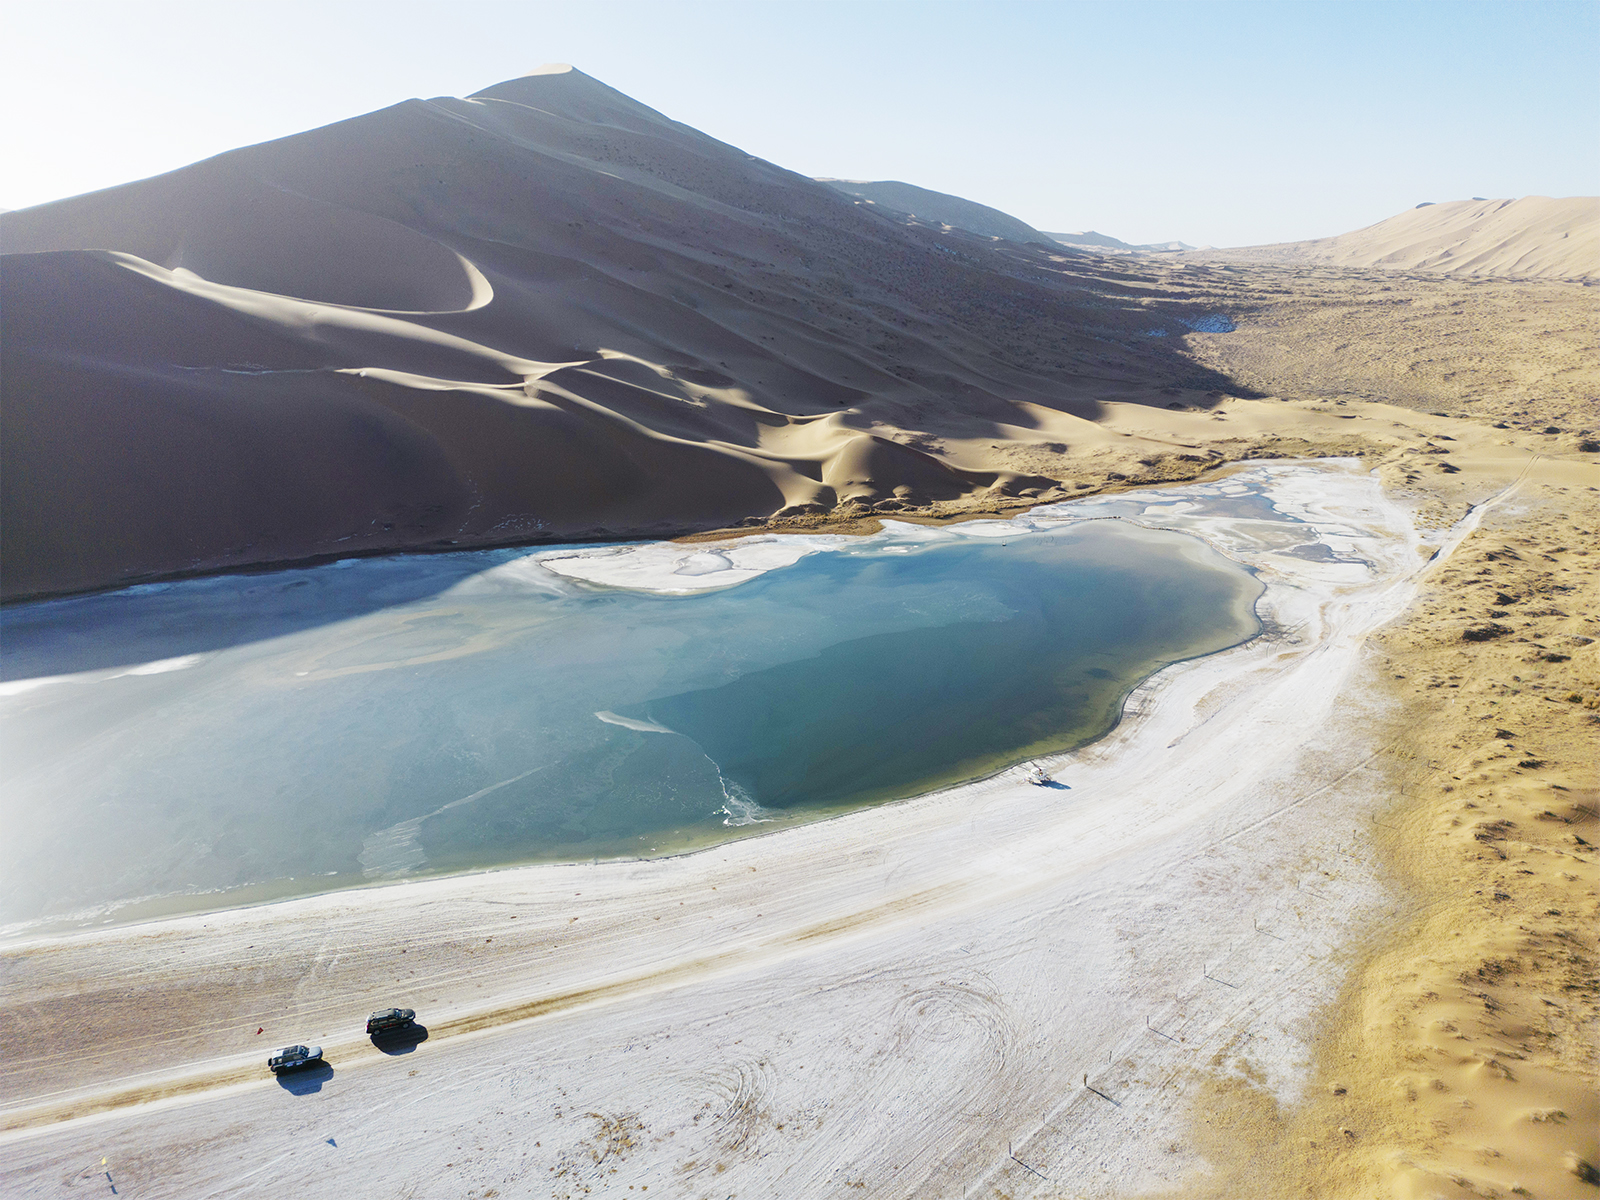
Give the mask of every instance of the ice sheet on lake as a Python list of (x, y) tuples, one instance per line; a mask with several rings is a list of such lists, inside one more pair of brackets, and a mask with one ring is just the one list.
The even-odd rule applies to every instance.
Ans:
[(128, 677), (138, 677), (165, 674), (191, 668), (205, 660), (204, 654), (190, 654), (141, 664), (109, 672), (84, 672), (19, 679), (0, 683), (0, 698), (21, 695), (47, 685), (77, 682), (108, 681)]
[(565, 577), (615, 587), (669, 594), (689, 594), (730, 587), (756, 578), (769, 571), (793, 565), (802, 558), (840, 541), (838, 537), (751, 538), (714, 544), (686, 545), (668, 542), (591, 549), (575, 554), (538, 555), (538, 562), (545, 569)]
[(603, 722), (641, 732), (653, 732), (671, 734), (677, 732), (667, 727), (647, 720), (624, 717), (608, 711), (597, 711), (594, 715)]
[(523, 772), (441, 806), (421, 816), (397, 823), (367, 836), (358, 858), (366, 878), (395, 878), (416, 870), (426, 864), (427, 859), (419, 841), (420, 829), (425, 821), (446, 811), (472, 802), (535, 774), (542, 766)]

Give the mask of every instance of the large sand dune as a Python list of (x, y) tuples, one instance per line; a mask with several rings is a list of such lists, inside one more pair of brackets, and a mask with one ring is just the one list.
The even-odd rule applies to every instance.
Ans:
[[(1145, 302), (1115, 276), (1083, 271), (1072, 258), (890, 216), (679, 124), (570, 68), (549, 68), (466, 97), (415, 101), (117, 188), (3, 216), (5, 597), (117, 585), (146, 577), (353, 552), (690, 531), (789, 513), (915, 507), (959, 498), (1048, 489), (1060, 481), (988, 452), (1040, 428), (1039, 405), (1089, 431), (1105, 396), (1160, 402), (1163, 384), (1216, 388), (1223, 378), (1190, 364), (1171, 340), (1151, 339)], [(931, 443), (930, 433), (967, 441), (965, 455)]]
[(1518, 199), (1465, 200), (1422, 205), (1368, 227), (1345, 234), (1308, 241), (1208, 252), (1208, 257), (1231, 261), (1309, 264), (1453, 274), (1583, 278), (1600, 277), (1600, 197), (1525, 197)]

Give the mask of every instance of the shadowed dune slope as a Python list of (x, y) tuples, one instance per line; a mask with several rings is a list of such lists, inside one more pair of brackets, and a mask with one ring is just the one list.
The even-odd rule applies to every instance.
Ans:
[(681, 532), (773, 516), (1049, 487), (1056, 482), (971, 453), (956, 463), (938, 439), (1015, 441), (1050, 417), (1091, 429), (1105, 397), (1160, 402), (1159, 387), (1218, 388), (1226, 381), (1187, 362), (1175, 339), (1150, 338), (1151, 297), (1111, 267), (888, 215), (689, 128), (568, 67), (551, 67), (464, 98), (418, 100), (199, 163), (166, 175), (2, 216), (4, 596), (8, 599), (124, 584), (142, 578), (350, 553)]
[(1363, 229), (1329, 238), (1205, 253), (1208, 259), (1247, 262), (1296, 263), (1456, 274), (1589, 278), (1600, 276), (1600, 197), (1529, 197), (1517, 199), (1471, 200), (1422, 205)]

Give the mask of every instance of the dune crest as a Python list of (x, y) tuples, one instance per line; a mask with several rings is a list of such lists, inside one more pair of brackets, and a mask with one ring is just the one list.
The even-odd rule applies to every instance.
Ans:
[(1527, 197), (1516, 199), (1467, 200), (1424, 204), (1360, 230), (1328, 238), (1209, 252), (1206, 257), (1219, 260), (1319, 264), (1342, 267), (1379, 268), (1430, 273), (1575, 278), (1600, 277), (1600, 197)]
[(948, 225), (985, 236), (1004, 238), (1019, 242), (1051, 243), (1051, 236), (1000, 210), (956, 196), (897, 181), (861, 181), (821, 178), (821, 182), (846, 195), (926, 221)]
[(683, 125), (571, 67), (553, 65), (460, 98), (414, 100), (148, 179), (0, 217), (6, 332), (3, 371), (4, 596), (10, 599), (118, 585), (154, 577), (353, 553), (680, 533), (789, 516), (858, 515), (1059, 488), (1066, 480), (1013, 453), (1018, 441), (1057, 446), (1063, 425), (1090, 435), (1105, 395), (1164, 403), (1163, 385), (1218, 389), (1224, 382), (1149, 333), (1156, 315), (1116, 277), (1084, 270), (1073, 255), (899, 219)]

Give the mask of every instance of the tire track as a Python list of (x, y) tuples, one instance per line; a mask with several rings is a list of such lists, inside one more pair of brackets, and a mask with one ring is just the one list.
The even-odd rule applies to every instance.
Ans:
[[(443, 1019), (429, 1026), (428, 1048), (459, 1038), (480, 1035), (590, 1007), (659, 992), (765, 961), (815, 952), (826, 945), (977, 898), (982, 894), (958, 882), (913, 893), (845, 916), (829, 919), (758, 943), (691, 958), (650, 971), (533, 998), (502, 1003)], [(264, 1087), (273, 1082), (254, 1064), (198, 1069), (186, 1075), (134, 1085), (104, 1087), (67, 1098), (0, 1111), (0, 1144), (61, 1124), (156, 1103), (205, 1099), (210, 1094), (252, 1085)], [(324, 1044), (326, 1060), (336, 1071), (389, 1058), (363, 1040)]]

